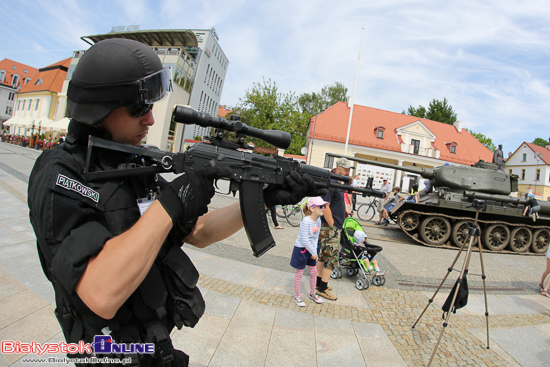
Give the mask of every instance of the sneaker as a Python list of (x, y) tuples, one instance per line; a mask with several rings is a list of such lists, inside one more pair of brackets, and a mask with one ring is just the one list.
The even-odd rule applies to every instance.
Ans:
[(300, 296), (295, 296), (292, 298), (295, 303), (299, 306), (301, 307), (305, 307), (306, 305), (304, 301), (302, 300)]
[(337, 297), (330, 293), (328, 290), (328, 289), (323, 292), (322, 292), (318, 290), (317, 289), (316, 294), (326, 299), (335, 301), (336, 299), (337, 301)]
[(313, 300), (315, 303), (319, 304), (323, 303), (323, 300), (315, 293), (310, 293), (309, 296), (309, 298)]
[(373, 275), (384, 276), (385, 274), (385, 272), (381, 271), (375, 271), (375, 274)]

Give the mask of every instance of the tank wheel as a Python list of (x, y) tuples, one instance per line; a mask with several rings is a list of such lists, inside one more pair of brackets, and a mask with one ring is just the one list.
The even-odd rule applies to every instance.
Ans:
[(451, 226), (448, 220), (444, 217), (434, 216), (430, 216), (423, 220), (420, 229), (420, 235), (423, 241), (424, 241), (430, 245), (437, 246), (443, 245), (447, 241), (450, 236), (451, 232)]
[(512, 251), (518, 253), (522, 253), (528, 250), (532, 240), (532, 233), (530, 229), (526, 227), (516, 227), (511, 231), (510, 238), (510, 242), (509, 246)]
[[(458, 221), (453, 227), (451, 236), (452, 244), (460, 248), (464, 243), (464, 242), (469, 240), (468, 234), (470, 225), (474, 222), (470, 221)], [(477, 238), (474, 244), (477, 244), (478, 239)]]
[(331, 278), (336, 279), (340, 278), (342, 277), (342, 273), (340, 269), (338, 268), (334, 268), (331, 273)]
[(483, 234), (483, 243), (489, 250), (494, 251), (500, 251), (506, 247), (510, 240), (510, 231), (507, 225), (499, 224), (493, 224), (486, 228)]
[(385, 284), (385, 276), (381, 275), (374, 275), (372, 278), (372, 284), (374, 284), (376, 286), (381, 286)]
[(535, 231), (533, 235), (533, 240), (531, 246), (531, 251), (535, 253), (542, 253), (546, 252), (549, 246), (550, 240), (550, 231), (546, 229), (540, 229), (536, 231)]
[(399, 216), (399, 219), (398, 223), (402, 228), (403, 230), (408, 231), (412, 231), (418, 227), (419, 223), (419, 215), (416, 213), (409, 212), (405, 212)]
[(358, 277), (355, 282), (356, 287), (359, 291), (360, 290), (368, 289), (370, 285), (368, 278)]

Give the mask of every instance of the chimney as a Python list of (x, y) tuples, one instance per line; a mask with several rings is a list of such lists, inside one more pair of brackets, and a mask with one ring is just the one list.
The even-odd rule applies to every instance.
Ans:
[(461, 121), (456, 121), (455, 120), (454, 125), (458, 132), (461, 132), (462, 130), (462, 125)]

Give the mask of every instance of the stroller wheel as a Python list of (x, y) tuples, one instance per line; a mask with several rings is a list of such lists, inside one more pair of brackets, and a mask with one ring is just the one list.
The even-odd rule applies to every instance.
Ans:
[(356, 287), (359, 291), (360, 290), (368, 289), (370, 285), (369, 280), (366, 278), (358, 277), (355, 282)]
[(376, 286), (381, 286), (385, 284), (385, 277), (382, 275), (374, 275), (372, 279), (372, 283)]
[(338, 268), (334, 268), (331, 273), (331, 278), (336, 279), (340, 278), (342, 277), (342, 273), (340, 269)]
[(358, 274), (359, 269), (347, 268), (346, 270), (346, 274), (350, 277), (352, 277)]

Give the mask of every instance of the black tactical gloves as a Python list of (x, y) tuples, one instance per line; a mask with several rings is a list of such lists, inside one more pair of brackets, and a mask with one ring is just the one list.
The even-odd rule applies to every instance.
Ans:
[(286, 176), (284, 185), (279, 186), (271, 185), (264, 190), (264, 199), (265, 205), (269, 208), (279, 204), (281, 205), (294, 204), (299, 202), (304, 196), (317, 196), (326, 194), (328, 191), (325, 189), (317, 189), (313, 180), (308, 174), (300, 175), (294, 171), (290, 171), (290, 175)]
[(223, 177), (229, 177), (232, 171), (227, 167), (213, 167), (187, 173), (178, 177), (165, 187), (161, 193), (157, 196), (158, 200), (172, 219), (173, 223), (182, 231), (183, 237), (187, 236), (192, 230), (198, 218), (208, 211), (208, 205), (215, 193), (213, 184), (214, 180)]

